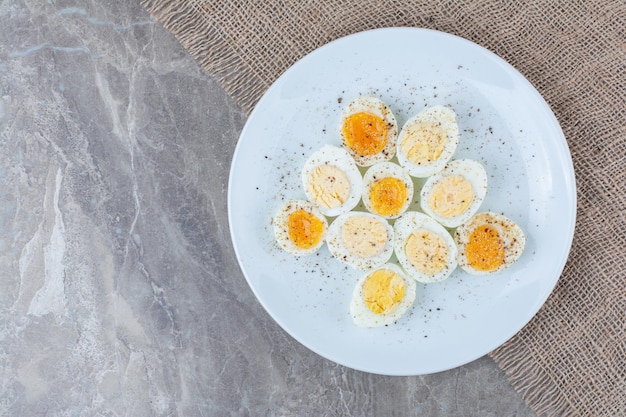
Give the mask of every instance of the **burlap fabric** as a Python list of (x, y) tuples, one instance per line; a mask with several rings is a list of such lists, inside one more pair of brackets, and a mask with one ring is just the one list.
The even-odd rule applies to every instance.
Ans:
[(312, 0), (302, 2), (283, 0), (256, 1), (142, 0), (146, 9), (174, 34), (206, 71), (218, 78), (224, 87), (246, 111), (250, 111), (271, 83), (302, 56), (322, 45), (339, 37), (372, 28), (400, 26), (425, 27), (458, 35), (486, 47), (509, 62), (530, 80), (551, 106), (562, 126), (573, 157), (578, 189), (578, 204), (576, 232), (569, 260), (553, 294), (536, 316), (521, 332), (491, 354), (537, 414), (571, 416), (626, 416), (626, 1), (558, 1), (490, 2), (474, 0), (446, 1), (402, 1), (366, 0), (362, 1)]

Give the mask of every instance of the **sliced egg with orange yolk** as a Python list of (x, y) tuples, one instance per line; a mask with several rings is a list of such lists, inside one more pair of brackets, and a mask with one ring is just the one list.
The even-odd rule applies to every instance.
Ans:
[(425, 214), (411, 211), (406, 213), (395, 221), (394, 228), (394, 250), (399, 263), (407, 272), (409, 276), (422, 283), (430, 283), (442, 281), (450, 276), (457, 266), (457, 248), (453, 239), (449, 232), (437, 222)]
[(374, 97), (362, 96), (357, 98), (346, 106), (342, 113), (340, 131), (343, 145), (359, 166), (370, 166), (378, 162), (388, 161), (395, 156), (398, 131), (397, 122), (389, 107), (381, 100)]
[(376, 214), (387, 219), (394, 219), (398, 217), (407, 210), (413, 197), (414, 191), (414, 187), (413, 182), (409, 174), (400, 166), (391, 162), (382, 162), (370, 167), (363, 176), (363, 193), (362, 197), (364, 205), (369, 212)]
[(524, 250), (526, 239), (522, 229), (512, 220), (502, 214), (491, 212), (483, 212), (475, 215), (466, 223), (457, 228), (455, 235), (455, 241), (459, 249), (458, 262), (462, 269), (471, 274), (480, 275), (498, 272), (508, 267), (519, 259)]
[(329, 227), (327, 238), (327, 245), (332, 255), (343, 263), (359, 270), (367, 270), (381, 265), (387, 262), (393, 254), (393, 229), (384, 218), (370, 213), (352, 211), (338, 216)]
[(287, 252), (296, 255), (307, 255), (316, 252), (323, 244), (325, 240), (328, 227), (328, 223), (324, 215), (318, 210), (316, 206), (309, 202), (304, 200), (290, 200), (281, 205), (272, 221), (276, 240), (283, 249)]
[(351, 210), (359, 203), (362, 191), (362, 176), (353, 159), (345, 149), (330, 145), (325, 145), (310, 156), (304, 164), (301, 177), (305, 193), (309, 200), (318, 206), (319, 210), (326, 216), (333, 217)]
[(395, 264), (388, 263), (367, 272), (359, 279), (354, 289), (350, 305), (350, 313), (355, 324), (360, 327), (378, 327), (393, 324), (407, 312), (414, 302), (416, 295), (416, 284), (413, 279), (407, 278), (403, 270)]
[(424, 178), (441, 171), (452, 157), (459, 143), (459, 131), (454, 110), (438, 105), (426, 108), (405, 123), (398, 137), (397, 156), (400, 165), (408, 171), (411, 176)]
[(485, 170), (479, 162), (468, 159), (451, 160), (443, 170), (428, 178), (421, 190), (420, 197), (420, 205), (423, 211), (445, 227), (454, 228), (466, 222), (478, 210), (484, 199), (487, 189), (487, 175)]

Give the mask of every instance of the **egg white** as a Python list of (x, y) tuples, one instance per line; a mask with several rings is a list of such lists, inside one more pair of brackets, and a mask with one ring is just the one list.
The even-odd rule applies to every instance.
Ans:
[[(407, 272), (407, 274), (416, 280), (423, 283), (430, 283), (437, 282), (447, 279), (457, 266), (457, 247), (452, 237), (448, 231), (436, 221), (422, 213), (411, 211), (406, 213), (396, 220), (394, 226), (394, 251), (399, 263)], [(405, 251), (405, 247), (408, 239), (414, 231), (421, 229), (426, 230), (431, 232), (442, 238), (447, 248), (448, 254), (448, 258), (445, 267), (439, 272), (432, 274), (427, 274), (419, 270), (410, 262)]]
[[(409, 174), (400, 166), (391, 162), (381, 162), (370, 167), (363, 176), (363, 189), (362, 198), (364, 205), (369, 212), (376, 214), (388, 219), (394, 219), (398, 217), (408, 209), (414, 194), (414, 184)], [(407, 187), (407, 197), (400, 212), (396, 215), (388, 216), (384, 216), (374, 210), (370, 197), (370, 189), (377, 181), (388, 177), (393, 177), (401, 180)]]
[[(466, 223), (456, 229), (454, 238), (458, 248), (458, 262), (460, 267), (465, 271), (474, 275), (482, 275), (495, 273), (503, 270), (507, 268), (517, 261), (524, 251), (526, 240), (525, 234), (519, 226), (512, 220), (501, 214), (493, 212), (483, 212), (476, 214)], [(466, 254), (466, 246), (469, 241), (471, 235), (474, 229), (487, 225), (495, 229), (503, 243), (504, 255), (504, 261), (502, 265), (493, 271), (484, 271), (476, 269), (469, 264)]]
[[(361, 196), (363, 183), (361, 174), (353, 159), (345, 149), (331, 145), (325, 145), (312, 154), (305, 163), (302, 170), (301, 177), (305, 193), (309, 200), (318, 206), (319, 210), (326, 216), (333, 217), (351, 210), (359, 203)], [(313, 171), (321, 165), (331, 165), (335, 166), (345, 173), (350, 184), (350, 189), (348, 198), (339, 206), (327, 208), (317, 200), (310, 180)]]
[[(359, 270), (367, 270), (381, 265), (387, 262), (393, 254), (393, 244), (394, 230), (384, 218), (370, 213), (364, 212), (351, 211), (338, 216), (329, 226), (326, 239), (329, 250), (334, 257), (343, 263)], [(382, 251), (370, 257), (363, 257), (350, 251), (343, 242), (342, 233), (346, 220), (359, 216), (368, 217), (375, 220), (385, 227), (387, 238)]]
[[(460, 136), (455, 112), (451, 109), (443, 106), (437, 105), (438, 106), (427, 107), (419, 113), (408, 120), (404, 125), (398, 137), (397, 144), (397, 157), (400, 165), (408, 171), (411, 176), (422, 178), (430, 176), (442, 170), (446, 164), (452, 157), (458, 145)], [(415, 134), (417, 127), (421, 122), (431, 123), (440, 126), (447, 137), (443, 150), (439, 157), (427, 163), (417, 164), (408, 159), (408, 157), (402, 150), (402, 143), (406, 137)]]
[[(451, 228), (457, 227), (470, 219), (473, 214), (477, 212), (485, 197), (487, 190), (487, 174), (484, 168), (479, 162), (468, 159), (457, 159), (449, 162), (443, 170), (428, 178), (422, 188), (420, 195), (420, 205), (423, 211), (444, 226)], [(466, 210), (459, 215), (454, 217), (448, 218), (437, 215), (427, 203), (436, 183), (448, 176), (460, 176), (466, 179), (471, 184), (474, 194), (473, 200)]]
[[(396, 153), (396, 145), (398, 133), (398, 125), (395, 117), (388, 105), (378, 98), (367, 96), (360, 96), (348, 104), (342, 112), (340, 123), (340, 133), (344, 146), (359, 166), (370, 166), (376, 163), (391, 160)], [(386, 124), (388, 128), (387, 144), (380, 152), (373, 155), (360, 155), (345, 145), (346, 141), (343, 134), (343, 129), (344, 121), (349, 115), (362, 112), (379, 116)]]
[[(407, 278), (403, 270), (395, 264), (389, 263), (368, 271), (360, 277), (354, 289), (350, 305), (350, 313), (356, 325), (362, 327), (377, 327), (389, 325), (394, 323), (404, 315), (413, 304), (416, 296), (416, 283), (413, 279)], [(390, 311), (385, 314), (376, 314), (369, 309), (365, 303), (362, 292), (363, 285), (369, 275), (378, 269), (384, 269), (393, 271), (404, 280), (405, 288), (405, 293), (403, 299)]]
[[(328, 230), (328, 221), (318, 208), (310, 202), (305, 200), (293, 199), (285, 202), (279, 207), (272, 221), (275, 238), (279, 245), (288, 253), (296, 255), (308, 255), (317, 252), (323, 244), (326, 238)], [(288, 230), (288, 220), (291, 213), (301, 209), (311, 213), (322, 221), (324, 228), (324, 232), (322, 238), (318, 244), (311, 248), (307, 249), (303, 249), (298, 247), (290, 240)]]

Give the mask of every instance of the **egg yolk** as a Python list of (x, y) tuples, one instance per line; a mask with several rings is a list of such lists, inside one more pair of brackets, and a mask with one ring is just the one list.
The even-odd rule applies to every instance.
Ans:
[(428, 204), (432, 211), (437, 215), (444, 218), (453, 218), (458, 216), (465, 212), (471, 204), (474, 198), (474, 191), (470, 182), (462, 176), (456, 175), (452, 175), (443, 178), (433, 186), (428, 200)]
[(428, 164), (438, 159), (442, 153), (448, 140), (447, 134), (443, 130), (439, 124), (424, 122), (419, 122), (410, 129), (404, 137), (400, 145), (401, 150), (408, 160), (415, 164), (420, 165)]
[(391, 311), (404, 297), (405, 291), (405, 286), (404, 279), (394, 272), (386, 269), (380, 269), (371, 273), (366, 279), (362, 287), (362, 293), (365, 304), (369, 310), (376, 314), (384, 315)]
[(308, 185), (311, 191), (312, 199), (321, 206), (327, 208), (333, 208), (341, 206), (350, 197), (350, 182), (345, 172), (336, 166), (328, 164), (324, 164), (319, 166), (313, 170), (308, 180)]
[(408, 238), (405, 245), (405, 253), (410, 263), (419, 271), (428, 275), (433, 275), (443, 270), (447, 266), (449, 253), (448, 248), (443, 238), (433, 232), (423, 229), (418, 229), (411, 234)]
[(370, 217), (364, 216), (356, 216), (347, 218), (342, 228), (341, 236), (344, 247), (352, 254), (362, 258), (369, 258), (382, 252), (388, 239), (388, 235), (386, 227), (379, 221)]
[(345, 145), (359, 155), (365, 156), (369, 156), (377, 154), (383, 150), (387, 144), (388, 132), (388, 128), (386, 122), (380, 117), (376, 115), (364, 112), (359, 112), (350, 115), (344, 119), (342, 130)]
[(398, 215), (401, 211), (407, 199), (408, 192), (406, 184), (400, 179), (392, 177), (384, 178), (374, 183), (369, 192), (369, 196), (373, 210), (379, 215), (388, 217)]
[(299, 208), (289, 215), (288, 220), (288, 234), (289, 238), (296, 247), (300, 249), (309, 249), (316, 246), (323, 238), (325, 230), (323, 221), (310, 212)]
[(468, 264), (475, 269), (487, 272), (496, 270), (504, 263), (505, 257), (505, 253), (502, 240), (499, 235), (498, 231), (486, 224), (475, 229), (471, 234), (465, 248)]

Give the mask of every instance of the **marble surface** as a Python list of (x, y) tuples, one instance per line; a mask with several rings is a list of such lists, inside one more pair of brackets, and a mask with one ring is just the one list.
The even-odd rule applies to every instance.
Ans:
[(0, 256), (0, 415), (7, 416), (275, 416), (535, 416), (488, 356), (448, 372), (414, 377), (387, 377), (357, 372), (323, 359), (295, 341), (273, 322), (253, 296), (238, 266), (230, 240), (226, 210), (227, 181), (230, 161), (246, 116), (210, 76), (203, 72), (170, 34), (134, 1), (122, 2), (0, 1)]

